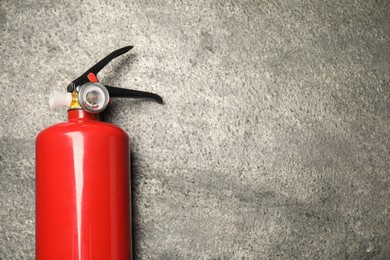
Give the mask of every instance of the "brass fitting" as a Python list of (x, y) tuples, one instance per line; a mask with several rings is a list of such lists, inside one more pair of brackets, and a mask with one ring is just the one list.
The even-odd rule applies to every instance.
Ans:
[(78, 98), (78, 93), (77, 91), (73, 91), (72, 94), (72, 100), (71, 104), (69, 108), (69, 110), (76, 109), (80, 109), (82, 108), (79, 103)]

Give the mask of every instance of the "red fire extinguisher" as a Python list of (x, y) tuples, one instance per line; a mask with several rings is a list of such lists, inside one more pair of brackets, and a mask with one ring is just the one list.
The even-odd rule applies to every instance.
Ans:
[(163, 103), (162, 97), (152, 93), (106, 86), (97, 81), (97, 73), (113, 59), (129, 51), (133, 46), (129, 46), (114, 51), (68, 85), (66, 93), (54, 92), (50, 98), (50, 107), (68, 106), (68, 122), (60, 123), (47, 128), (38, 135), (36, 142), (36, 260), (126, 260), (131, 259), (131, 222), (129, 192), (129, 142), (127, 134), (117, 126), (99, 121), (99, 114), (108, 106), (110, 97), (148, 98)]

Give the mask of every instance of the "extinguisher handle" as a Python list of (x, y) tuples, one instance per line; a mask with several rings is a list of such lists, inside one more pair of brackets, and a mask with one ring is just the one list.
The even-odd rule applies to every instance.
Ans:
[(127, 46), (122, 48), (121, 48), (114, 51), (101, 60), (85, 72), (79, 77), (73, 81), (72, 82), (68, 87), (68, 92), (72, 92), (76, 87), (81, 86), (86, 83), (90, 82), (90, 80), (87, 76), (91, 74), (96, 78), (98, 73), (110, 62), (114, 59), (121, 55), (122, 55), (132, 49), (135, 46)]
[(158, 95), (153, 93), (135, 90), (121, 88), (109, 86), (105, 85), (109, 93), (110, 97), (117, 98), (142, 98), (151, 99), (161, 104), (163, 104), (164, 103), (162, 97)]

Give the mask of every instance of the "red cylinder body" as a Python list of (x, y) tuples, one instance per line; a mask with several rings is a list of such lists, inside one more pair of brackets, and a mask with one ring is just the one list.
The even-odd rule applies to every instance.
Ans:
[(127, 134), (119, 128), (113, 125), (98, 121), (97, 115), (90, 114), (82, 110), (68, 110), (69, 121), (52, 126), (42, 131), (38, 136), (36, 142), (36, 260), (131, 260), (130, 212), (129, 173), (129, 143)]

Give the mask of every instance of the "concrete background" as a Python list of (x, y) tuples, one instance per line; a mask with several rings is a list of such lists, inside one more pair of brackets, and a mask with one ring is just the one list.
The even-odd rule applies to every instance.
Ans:
[(34, 259), (34, 143), (36, 135), (47, 126), (66, 120), (66, 110), (50, 111), (47, 104), (49, 90), (65, 90), (68, 83), (101, 58), (115, 49), (131, 44), (136, 46), (131, 53), (111, 64), (100, 75), (102, 82), (116, 86), (156, 92), (164, 97), (166, 104), (162, 106), (151, 102), (116, 100), (106, 115), (107, 120), (125, 129), (131, 137), (133, 158), (133, 178), (135, 259), (390, 259), (390, 134), (390, 2), (386, 0), (336, 1), (310, 0), (278, 1), (187, 1), (79, 1), (30, 0), (24, 1), (0, 0), (0, 79), (1, 85), (0, 138), (0, 259)]

